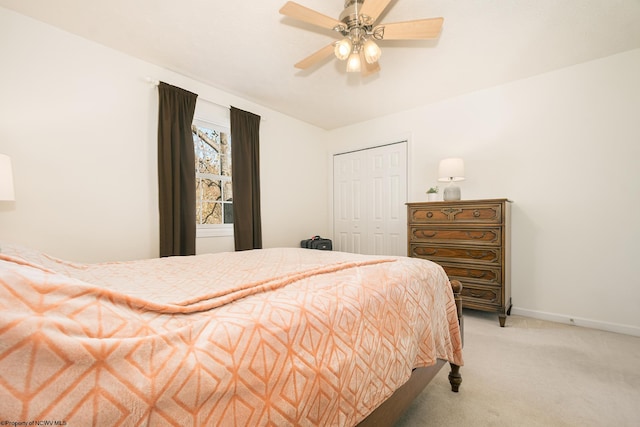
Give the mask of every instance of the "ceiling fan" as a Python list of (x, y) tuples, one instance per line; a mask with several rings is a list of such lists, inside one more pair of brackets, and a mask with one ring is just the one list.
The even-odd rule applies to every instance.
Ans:
[(345, 0), (344, 10), (337, 20), (289, 0), (279, 11), (285, 16), (340, 33), (343, 38), (326, 46), (294, 65), (298, 69), (306, 69), (328, 57), (333, 53), (339, 60), (347, 60), (346, 72), (361, 72), (364, 77), (380, 70), (379, 61), (382, 51), (375, 41), (392, 40), (410, 40), (433, 39), (438, 38), (444, 21), (443, 17), (416, 20), (385, 24), (376, 22), (392, 0)]

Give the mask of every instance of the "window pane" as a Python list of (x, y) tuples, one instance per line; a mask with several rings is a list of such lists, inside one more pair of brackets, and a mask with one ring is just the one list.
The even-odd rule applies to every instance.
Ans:
[(202, 179), (202, 199), (205, 201), (215, 201), (221, 199), (221, 181), (219, 180), (206, 179)]
[(220, 173), (220, 157), (219, 153), (220, 147), (220, 134), (215, 130), (208, 129), (197, 125), (192, 125), (192, 133), (194, 144), (196, 167), (196, 172), (203, 173), (207, 173), (219, 175)]
[(202, 224), (222, 224), (222, 208), (220, 203), (210, 202), (202, 202)]
[(224, 223), (227, 224), (233, 224), (233, 205), (229, 203), (224, 203)]
[(196, 204), (196, 224), (201, 224), (202, 207), (202, 203), (198, 201)]
[(196, 178), (196, 199), (197, 201), (201, 201), (202, 197), (202, 189), (203, 185), (202, 183), (202, 179), (198, 178)]
[(196, 189), (196, 223), (200, 225), (210, 225), (233, 224), (233, 199), (231, 179), (232, 175), (231, 138), (228, 127), (221, 126), (196, 120), (191, 127), (194, 146), (196, 173), (195, 181)]
[(231, 202), (233, 198), (232, 187), (232, 182), (230, 181), (224, 181), (223, 184), (223, 200), (229, 202)]
[(221, 133), (220, 138), (220, 155), (221, 171), (221, 175), (231, 177), (231, 143), (229, 135), (226, 133)]

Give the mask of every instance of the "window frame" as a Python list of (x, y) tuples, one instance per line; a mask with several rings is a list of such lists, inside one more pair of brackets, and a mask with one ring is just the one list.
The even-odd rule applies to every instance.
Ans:
[[(232, 236), (234, 235), (234, 224), (198, 224), (196, 218), (196, 238)], [(191, 124), (194, 125), (206, 128), (213, 128), (218, 131), (227, 133), (231, 138), (230, 127), (230, 123), (223, 123), (198, 117), (194, 117)], [(196, 176), (194, 176), (194, 185), (197, 185), (198, 173), (196, 169)], [(231, 178), (227, 179), (232, 182)], [(198, 203), (199, 199), (195, 202)], [(194, 153), (195, 151), (195, 145), (194, 147)]]

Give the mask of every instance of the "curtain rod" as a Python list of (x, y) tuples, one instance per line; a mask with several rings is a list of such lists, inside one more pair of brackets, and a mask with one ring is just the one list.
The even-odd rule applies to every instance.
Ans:
[[(218, 106), (229, 109), (232, 107), (230, 105), (226, 105), (201, 97), (198, 94), (198, 99), (212, 104)], [(147, 76), (145, 79), (148, 83), (155, 85), (153, 86), (158, 86), (160, 82), (159, 80), (151, 79), (153, 78)], [(263, 117), (260, 118), (262, 122), (266, 122), (267, 120)]]
[[(229, 109), (232, 106), (218, 103), (205, 98), (201, 97), (198, 95), (197, 99), (199, 99), (218, 106)], [(154, 86), (158, 86), (160, 82), (157, 80), (153, 79), (149, 77), (146, 77), (146, 81), (154, 85)]]

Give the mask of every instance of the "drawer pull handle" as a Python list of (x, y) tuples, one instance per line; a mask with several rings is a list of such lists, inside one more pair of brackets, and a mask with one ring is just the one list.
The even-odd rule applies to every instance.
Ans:
[(479, 279), (484, 277), (486, 273), (482, 272), (469, 272), (469, 277), (473, 277), (474, 278)]
[(474, 298), (477, 298), (486, 300), (488, 302), (495, 302), (498, 300), (497, 299), (494, 294), (493, 298), (488, 298), (489, 294), (489, 293), (480, 294), (478, 293), (474, 293), (472, 290), (469, 295)]
[(437, 252), (437, 250), (433, 249), (429, 249), (423, 248), (423, 255), (435, 255)]
[(430, 232), (430, 233), (426, 231), (421, 231), (422, 237), (432, 238), (436, 236), (437, 234), (437, 232)]
[(489, 252), (485, 251), (481, 252), (480, 254), (474, 255), (471, 251), (467, 251), (467, 254), (470, 258), (479, 259), (485, 258), (488, 254), (489, 256)]
[(432, 218), (433, 216), (433, 214), (430, 210), (429, 213), (428, 211), (426, 215), (427, 217), (428, 218)]
[[(479, 232), (475, 231), (477, 232), (467, 232), (466, 234), (468, 238), (473, 239), (481, 240), (482, 239), (487, 235), (487, 232)], [(479, 235), (476, 234), (480, 233), (479, 234)]]
[(474, 209), (473, 216), (477, 218), (481, 216), (481, 215), (480, 211), (476, 209), (475, 211)]

